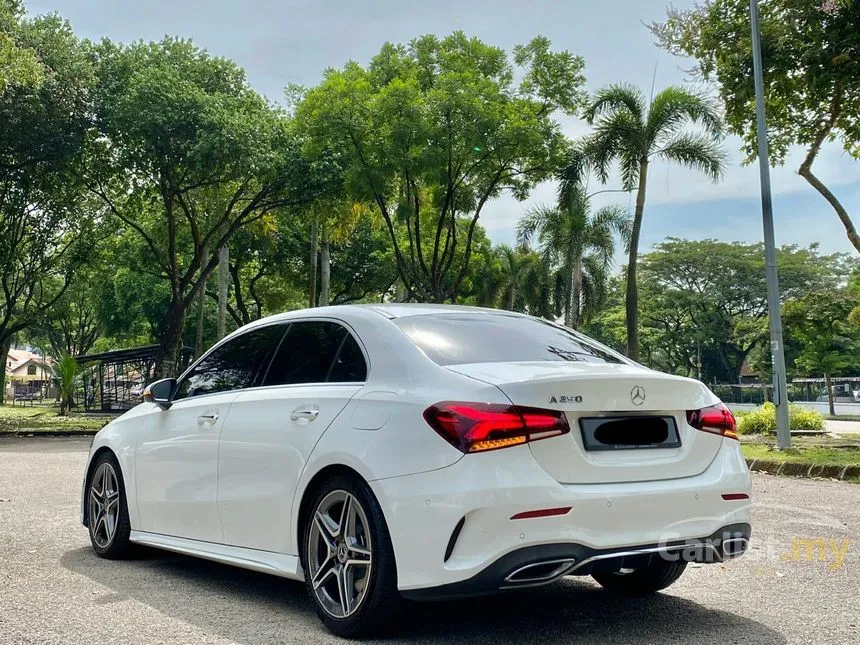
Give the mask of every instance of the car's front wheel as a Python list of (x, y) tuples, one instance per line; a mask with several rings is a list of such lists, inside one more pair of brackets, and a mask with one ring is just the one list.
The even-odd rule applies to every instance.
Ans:
[(396, 568), (392, 545), (382, 511), (368, 486), (360, 479), (336, 475), (316, 490), (304, 525), (302, 559), (308, 593), (320, 618), (329, 630), (338, 636), (350, 638), (367, 635), (381, 631), (394, 616), (394, 610), (400, 599), (397, 589)]
[(609, 591), (625, 595), (638, 596), (655, 593), (673, 584), (683, 574), (687, 563), (681, 559), (669, 560), (654, 556), (647, 565), (636, 569), (623, 569), (613, 572), (594, 573), (592, 577), (603, 587)]
[(89, 534), (93, 548), (99, 556), (109, 559), (118, 559), (127, 556), (132, 547), (129, 540), (130, 528), (126, 496), (119, 465), (112, 453), (104, 452), (93, 463), (87, 489), (87, 515)]

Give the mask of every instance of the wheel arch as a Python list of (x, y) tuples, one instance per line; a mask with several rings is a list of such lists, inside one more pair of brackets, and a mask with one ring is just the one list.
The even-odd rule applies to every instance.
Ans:
[(335, 463), (325, 466), (312, 476), (303, 490), (298, 506), (294, 528), (294, 541), (297, 553), (301, 554), (301, 538), (313, 494), (323, 482), (332, 477), (339, 475), (353, 477), (367, 483), (366, 479), (354, 468), (340, 463)]
[(124, 480), (125, 475), (117, 455), (111, 447), (107, 445), (102, 445), (93, 453), (88, 464), (84, 484), (84, 493), (82, 497), (82, 521), (84, 526), (89, 526), (88, 508), (89, 500), (88, 490), (96, 463), (101, 456), (106, 453), (111, 455), (120, 471), (119, 475), (122, 480), (123, 490), (126, 489)]

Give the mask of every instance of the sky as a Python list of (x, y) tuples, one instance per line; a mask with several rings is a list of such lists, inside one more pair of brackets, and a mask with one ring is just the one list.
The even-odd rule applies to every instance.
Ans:
[[(589, 91), (614, 82), (631, 82), (649, 91), (653, 80), (658, 88), (685, 82), (691, 61), (673, 57), (656, 47), (645, 24), (664, 18), (667, 0), (327, 0), (25, 0), (30, 15), (57, 12), (70, 21), (78, 36), (94, 39), (105, 37), (118, 41), (157, 40), (167, 34), (190, 38), (214, 55), (229, 57), (245, 68), (251, 86), (274, 101), (281, 100), (283, 88), (290, 83), (310, 86), (319, 82), (326, 67), (342, 67), (349, 59), (367, 63), (385, 41), (404, 42), (426, 33), (442, 35), (458, 30), (509, 50), (539, 34), (550, 38), (555, 49), (567, 49), (584, 57)], [(758, 165), (741, 166), (740, 140), (730, 137), (725, 142), (731, 157), (724, 180), (716, 186), (695, 172), (656, 162), (650, 172), (642, 239), (643, 251), (668, 236), (696, 239), (713, 238), (727, 241), (758, 242), (763, 238)], [(790, 154), (785, 166), (772, 169), (776, 244), (818, 244), (827, 252), (853, 250), (833, 210), (796, 172), (804, 153), (798, 149)], [(844, 154), (838, 145), (827, 144), (812, 169), (836, 193), (850, 213), (860, 213), (860, 164)], [(555, 187), (549, 183), (537, 187), (524, 203), (506, 195), (487, 205), (480, 219), (493, 242), (513, 243), (517, 219), (532, 206), (552, 203)], [(633, 208), (632, 198), (622, 193), (597, 196), (595, 205), (616, 203)], [(587, 132), (587, 125), (572, 118), (562, 121), (564, 131), (571, 137)], [(675, 0), (674, 7), (681, 9), (694, 4), (687, 0)]]

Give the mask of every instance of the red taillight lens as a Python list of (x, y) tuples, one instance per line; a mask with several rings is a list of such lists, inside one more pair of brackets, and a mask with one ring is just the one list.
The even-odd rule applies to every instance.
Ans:
[(485, 451), (521, 444), (567, 433), (570, 429), (563, 412), (501, 404), (494, 404), (446, 401), (431, 406), (424, 411), (424, 419), (441, 436), (455, 447), (465, 453)]
[(720, 403), (698, 410), (687, 411), (687, 420), (689, 425), (699, 430), (716, 434), (737, 440), (738, 438), (735, 419), (731, 412), (724, 403)]

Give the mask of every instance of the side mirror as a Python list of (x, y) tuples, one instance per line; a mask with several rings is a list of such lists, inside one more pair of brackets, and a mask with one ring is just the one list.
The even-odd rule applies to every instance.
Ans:
[(143, 400), (147, 402), (152, 402), (164, 410), (168, 409), (172, 404), (172, 399), (176, 392), (177, 382), (175, 378), (165, 378), (152, 383), (145, 388), (143, 394)]

